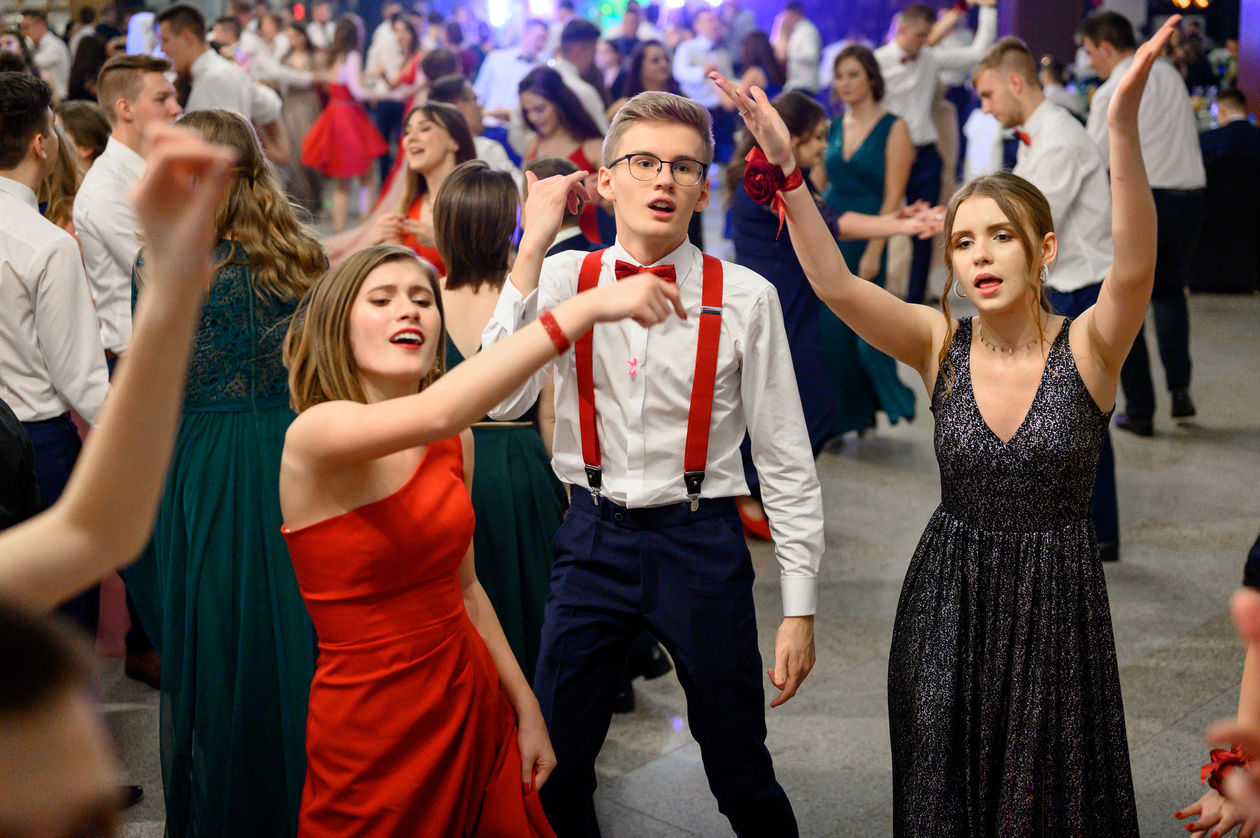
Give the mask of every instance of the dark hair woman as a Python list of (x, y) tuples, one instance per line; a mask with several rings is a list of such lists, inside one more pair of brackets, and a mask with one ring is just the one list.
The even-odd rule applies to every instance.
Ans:
[(615, 100), (606, 113), (610, 122), (628, 99), (644, 91), (660, 91), (682, 96), (681, 88), (672, 73), (672, 65), (668, 51), (659, 40), (649, 40), (638, 43), (632, 51), (627, 63), (627, 69), (622, 76), (623, 82), (613, 92)]
[[(559, 73), (550, 67), (542, 66), (530, 71), (519, 84), (521, 113), (527, 126), (536, 136), (536, 141), (526, 157), (528, 161), (540, 156), (553, 156), (571, 159), (580, 169), (591, 175), (587, 180), (588, 193), (595, 194), (594, 174), (598, 172), (602, 151), (602, 133), (576, 96), (565, 84)], [(583, 209), (579, 224), (583, 233), (593, 244), (601, 241), (594, 203), (588, 203)]]
[(786, 81), (786, 70), (776, 56), (767, 34), (759, 29), (745, 35), (739, 45), (739, 55), (736, 63), (737, 71), (741, 73), (741, 85), (755, 85), (762, 88), (771, 99), (778, 95)]

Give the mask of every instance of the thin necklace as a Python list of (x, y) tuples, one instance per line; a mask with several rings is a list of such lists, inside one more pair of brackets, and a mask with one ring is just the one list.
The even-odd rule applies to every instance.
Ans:
[(1042, 340), (1040, 335), (1021, 347), (1006, 347), (995, 345), (988, 340), (985, 335), (982, 324), (977, 324), (977, 335), (981, 343), (991, 351), (995, 352), (1001, 352), (1009, 355), (1018, 352), (1030, 351), (1034, 346), (1038, 346)]

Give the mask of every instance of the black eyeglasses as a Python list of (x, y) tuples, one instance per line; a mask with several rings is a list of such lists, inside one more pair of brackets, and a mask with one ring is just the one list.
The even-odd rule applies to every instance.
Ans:
[(631, 153), (618, 158), (609, 164), (609, 169), (626, 160), (630, 174), (636, 179), (643, 181), (654, 180), (665, 164), (669, 165), (673, 179), (679, 186), (694, 186), (701, 182), (707, 168), (702, 162), (684, 157), (669, 162), (649, 153)]

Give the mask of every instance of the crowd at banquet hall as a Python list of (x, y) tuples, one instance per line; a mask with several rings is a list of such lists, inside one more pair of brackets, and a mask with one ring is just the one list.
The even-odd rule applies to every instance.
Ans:
[(998, 836), (1260, 835), (1260, 612), (1260, 551), (1253, 486), (1260, 469), (1260, 299), (1260, 3), (1255, 0), (520, 0), (78, 0), (0, 9), (0, 836)]

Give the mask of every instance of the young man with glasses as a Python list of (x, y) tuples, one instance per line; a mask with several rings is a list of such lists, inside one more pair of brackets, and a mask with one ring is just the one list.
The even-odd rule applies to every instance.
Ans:
[(619, 112), (605, 140), (598, 192), (614, 206), (616, 244), (596, 253), (567, 252), (548, 258), (524, 248), (483, 337), (483, 346), (500, 340), (576, 292), (645, 271), (675, 279), (688, 316), (645, 329), (631, 323), (601, 326), (492, 411), (493, 419), (509, 419), (527, 410), (554, 372), (556, 412), (552, 467), (571, 488), (571, 508), (558, 535), (538, 667), (533, 683), (557, 753), (557, 768), (541, 792), (548, 817), (559, 836), (599, 836), (594, 810), (595, 761), (606, 733), (629, 646), (638, 632), (648, 629), (669, 650), (688, 698), (689, 722), (720, 809), (739, 835), (797, 835), (792, 807), (775, 777), (765, 738), (764, 694), (752, 591), (754, 573), (733, 498), (747, 493), (738, 449), (747, 427), (780, 564), (784, 619), (776, 638), (772, 683), (780, 690), (771, 707), (790, 700), (814, 663), (815, 578), (823, 546), (821, 497), (777, 297), (771, 284), (745, 268), (708, 257), (686, 239), (691, 215), (707, 207), (713, 146), (709, 111), (684, 97), (648, 91), (633, 98)]

